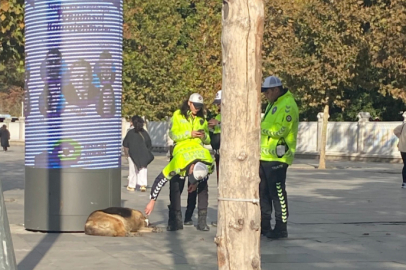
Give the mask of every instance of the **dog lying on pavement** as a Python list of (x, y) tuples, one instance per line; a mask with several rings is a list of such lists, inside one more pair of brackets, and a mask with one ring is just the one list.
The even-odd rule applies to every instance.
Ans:
[(147, 217), (146, 217), (139, 211), (128, 208), (120, 207), (112, 207), (101, 210), (97, 210), (91, 213), (88, 218), (85, 225), (85, 234), (89, 235), (106, 236), (120, 237), (129, 236), (135, 236), (141, 233), (154, 232), (158, 232), (158, 228), (151, 226), (149, 226)]

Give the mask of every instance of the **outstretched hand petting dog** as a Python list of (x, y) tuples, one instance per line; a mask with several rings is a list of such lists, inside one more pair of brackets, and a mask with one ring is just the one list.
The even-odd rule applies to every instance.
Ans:
[(150, 200), (150, 201), (147, 205), (144, 211), (145, 211), (145, 213), (148, 217), (151, 214), (154, 208), (155, 202), (155, 200)]

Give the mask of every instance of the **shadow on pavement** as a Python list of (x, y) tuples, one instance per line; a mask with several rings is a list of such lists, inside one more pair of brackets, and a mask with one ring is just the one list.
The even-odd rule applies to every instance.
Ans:
[(35, 269), (42, 259), (51, 248), (58, 239), (60, 235), (59, 233), (47, 233), (42, 239), (24, 258), (18, 265), (18, 269), (25, 270), (31, 270)]

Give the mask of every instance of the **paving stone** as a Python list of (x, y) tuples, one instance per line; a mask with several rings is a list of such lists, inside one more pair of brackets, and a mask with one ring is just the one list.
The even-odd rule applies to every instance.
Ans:
[[(348, 162), (328, 162), (328, 169), (321, 171), (314, 169), (315, 161), (297, 159), (288, 172), (287, 188), (289, 199), (289, 238), (285, 240), (271, 240), (261, 236), (261, 253), (262, 269), (339, 270), (363, 269), (374, 270), (390, 270), (406, 269), (406, 190), (400, 188), (402, 164)], [(167, 223), (168, 185), (163, 188), (150, 221), (164, 229), (162, 233), (144, 234), (140, 237), (118, 238), (88, 236), (82, 233), (73, 233), (51, 234), (26, 231), (22, 225), (24, 218), (24, 165), (23, 148), (13, 147), (12, 151), (0, 157), (0, 172), (16, 257), (20, 270), (70, 270), (74, 269), (99, 270), (125, 269), (156, 270), (217, 270), (217, 248), (213, 241), (217, 230), (213, 226), (209, 232), (200, 232), (193, 225), (176, 232), (166, 232), (165, 228)], [(143, 210), (149, 199), (149, 193), (129, 192), (125, 189), (128, 166), (123, 162), (121, 185), (123, 206)], [(217, 219), (217, 190), (215, 177), (209, 181), (209, 194), (208, 224)], [(148, 183), (151, 187), (155, 177), (165, 165), (168, 159), (161, 154), (157, 154), (155, 160), (148, 168)], [(186, 203), (186, 194), (183, 195), (182, 202), (184, 214)], [(196, 224), (197, 218), (196, 212), (193, 218)]]

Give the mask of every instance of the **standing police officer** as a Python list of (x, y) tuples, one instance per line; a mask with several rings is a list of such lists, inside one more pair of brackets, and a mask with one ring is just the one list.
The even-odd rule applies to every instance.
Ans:
[[(269, 238), (276, 239), (288, 237), (287, 227), (288, 211), (288, 205), (286, 189), (286, 175), (288, 166), (292, 164), (296, 150), (296, 143), (298, 130), (299, 116), (297, 105), (291, 92), (283, 88), (280, 79), (274, 75), (266, 78), (262, 86), (261, 91), (265, 96), (269, 102), (261, 122), (261, 141), (260, 176), (261, 180), (260, 185), (261, 231)], [(276, 224), (273, 230), (270, 223), (272, 211), (272, 202), (274, 207)]]
[(220, 155), (219, 151), (220, 147), (221, 122), (221, 94), (222, 90), (218, 91), (214, 100), (213, 104), (217, 105), (218, 111), (217, 115), (212, 119), (208, 120), (208, 125), (211, 132), (210, 131), (211, 145), (213, 150), (215, 154), (216, 167), (217, 173), (217, 182), (219, 178), (219, 167)]
[[(217, 115), (212, 119), (208, 120), (208, 124), (210, 131), (211, 145), (214, 152), (216, 165), (217, 179), (217, 184), (219, 180), (219, 168), (220, 154), (219, 150), (220, 150), (221, 128), (221, 96), (222, 90), (221, 90), (216, 93), (216, 95), (213, 104), (217, 105), (218, 111)], [(217, 221), (215, 221), (211, 223), (211, 224), (216, 227), (217, 225)]]

